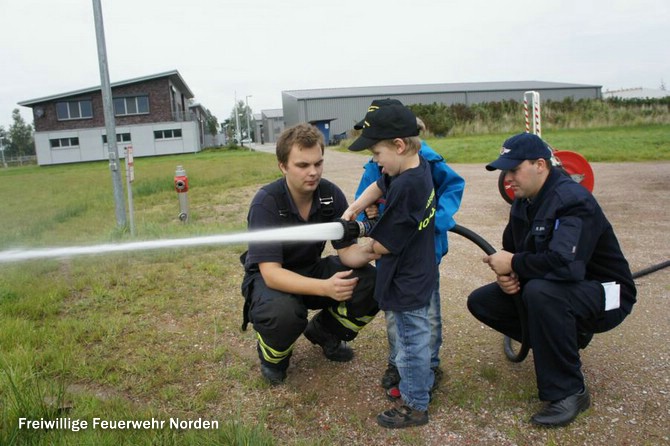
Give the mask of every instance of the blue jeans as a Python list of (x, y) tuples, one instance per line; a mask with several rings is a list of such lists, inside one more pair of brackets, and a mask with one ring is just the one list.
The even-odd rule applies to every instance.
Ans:
[[(430, 368), (436, 368), (440, 365), (439, 353), (442, 343), (442, 323), (441, 318), (440, 287), (439, 274), (438, 276), (429, 302), (428, 313), (428, 318), (430, 325), (430, 347), (431, 355)], [(396, 366), (397, 347), (396, 340), (397, 335), (395, 322), (393, 312), (386, 311), (385, 314), (387, 329), (387, 336), (389, 347), (389, 356), (388, 363), (392, 365)]]
[(399, 388), (403, 402), (414, 410), (426, 411), (430, 400), (429, 392), (433, 384), (434, 376), (430, 366), (430, 352), (429, 348), (431, 333), (428, 317), (428, 306), (414, 310), (399, 312), (393, 312), (397, 333), (396, 342), (398, 350), (396, 357), (396, 364), (401, 378)]

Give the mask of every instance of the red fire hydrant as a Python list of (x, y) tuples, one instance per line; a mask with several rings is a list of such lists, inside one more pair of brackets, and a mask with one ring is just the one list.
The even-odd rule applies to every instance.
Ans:
[(180, 211), (178, 217), (180, 221), (185, 222), (188, 220), (188, 178), (185, 171), (182, 166), (177, 166), (175, 174), (174, 181), (175, 189), (178, 195), (180, 207)]

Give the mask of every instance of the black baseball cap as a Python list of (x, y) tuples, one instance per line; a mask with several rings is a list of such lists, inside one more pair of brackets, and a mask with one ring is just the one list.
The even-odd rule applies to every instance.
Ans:
[(355, 129), (362, 129), (362, 134), (348, 149), (352, 151), (360, 151), (371, 147), (381, 140), (410, 137), (419, 135), (416, 117), (413, 112), (402, 104), (399, 100), (393, 99), (382, 99), (373, 101), (369, 107), (364, 119), (354, 126)]
[(492, 171), (498, 169), (505, 171), (513, 169), (526, 160), (549, 159), (552, 157), (552, 152), (548, 145), (537, 135), (530, 133), (521, 133), (508, 138), (503, 144), (500, 151), (500, 157), (486, 166), (487, 170)]
[[(400, 101), (396, 99), (387, 98), (385, 99), (381, 99), (373, 100), (369, 108), (374, 107), (380, 107), (390, 105), (404, 105)], [(354, 125), (354, 130), (361, 130), (364, 128), (365, 118)]]

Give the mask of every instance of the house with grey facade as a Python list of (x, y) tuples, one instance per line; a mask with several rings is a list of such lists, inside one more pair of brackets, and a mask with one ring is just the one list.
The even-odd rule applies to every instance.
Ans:
[(531, 81), (511, 81), (503, 82), (450, 83), (434, 84), (359, 87), (298, 90), (282, 91), (283, 120), (287, 127), (302, 122), (312, 123), (322, 131), (327, 141), (334, 141), (343, 133), (350, 131), (363, 116), (372, 100), (382, 98), (395, 98), (407, 105), (441, 103), (448, 105), (459, 103), (467, 105), (505, 100), (523, 101), (524, 91), (540, 91), (541, 101), (552, 100), (560, 101), (569, 97), (577, 100), (585, 98), (600, 99), (602, 86), (553, 82)]
[[(116, 138), (119, 155), (123, 156), (123, 147), (132, 146), (135, 157), (199, 152), (206, 142), (205, 138), (207, 110), (200, 105), (191, 103), (194, 95), (177, 70), (111, 83), (116, 129)], [(104, 160), (109, 158), (101, 87), (97, 86), (19, 102), (19, 105), (32, 108), (35, 132), (34, 136), (38, 165), (44, 165)]]

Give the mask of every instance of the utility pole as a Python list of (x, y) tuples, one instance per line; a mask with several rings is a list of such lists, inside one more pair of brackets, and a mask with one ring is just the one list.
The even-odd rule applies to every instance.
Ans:
[(248, 98), (253, 96), (248, 94), (245, 98), (246, 110), (245, 110), (247, 125), (247, 139), (248, 137), (251, 141), (251, 138), (250, 119), (249, 114)]
[(93, 4), (94, 16), (101, 83), (101, 90), (102, 96), (108, 147), (109, 163), (112, 176), (113, 190), (115, 203), (117, 226), (122, 227), (126, 227), (126, 214), (124, 198), (116, 136), (115, 120), (111, 88), (109, 77), (104, 30), (101, 5), (100, 0), (92, 0)]

